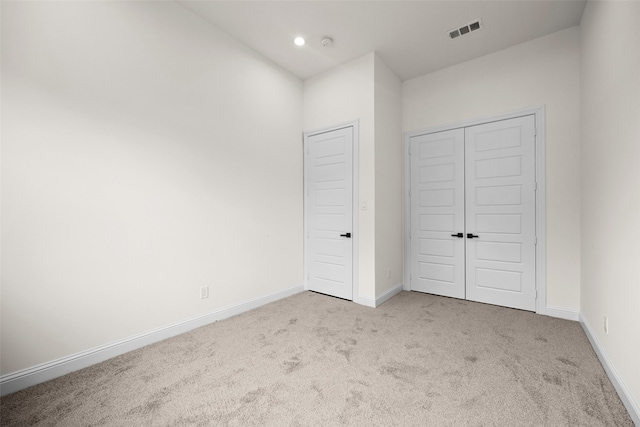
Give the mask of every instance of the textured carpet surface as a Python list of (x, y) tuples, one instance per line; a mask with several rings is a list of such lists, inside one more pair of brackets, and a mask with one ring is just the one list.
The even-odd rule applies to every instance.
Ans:
[(1, 426), (184, 426), (188, 425), (347, 426), (517, 426), (629, 426), (633, 424), (578, 323), (505, 308), (411, 292), (402, 292), (375, 310), (308, 291), (243, 314), (143, 348), (59, 378), (1, 398)]

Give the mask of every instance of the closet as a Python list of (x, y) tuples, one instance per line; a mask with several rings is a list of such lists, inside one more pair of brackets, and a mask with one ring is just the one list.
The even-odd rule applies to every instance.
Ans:
[(409, 138), (409, 227), (409, 286), (412, 290), (533, 311), (536, 311), (536, 144), (535, 115), (519, 117), (433, 133), (415, 134)]

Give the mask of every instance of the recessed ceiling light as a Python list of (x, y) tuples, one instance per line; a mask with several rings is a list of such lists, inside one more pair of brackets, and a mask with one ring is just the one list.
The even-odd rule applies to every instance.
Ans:
[(299, 46), (303, 46), (306, 42), (306, 40), (302, 37), (297, 37), (293, 40), (295, 45)]

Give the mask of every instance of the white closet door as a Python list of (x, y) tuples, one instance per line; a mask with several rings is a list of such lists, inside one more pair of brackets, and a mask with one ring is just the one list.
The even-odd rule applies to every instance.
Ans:
[(353, 217), (353, 126), (339, 129), (307, 136), (305, 140), (306, 155), (305, 157), (307, 201), (306, 207), (308, 223), (307, 254), (308, 289), (345, 299), (353, 300)]
[(466, 247), (466, 299), (527, 310), (535, 311), (536, 294), (535, 273), (535, 125), (533, 115), (465, 128)]
[[(411, 289), (450, 297), (465, 298), (465, 281), (464, 248), (465, 240), (462, 236), (464, 232), (464, 129), (448, 131), (414, 137), (410, 140), (411, 174), (411, 187), (410, 191), (411, 205)], [(460, 233), (460, 237), (452, 236)]]

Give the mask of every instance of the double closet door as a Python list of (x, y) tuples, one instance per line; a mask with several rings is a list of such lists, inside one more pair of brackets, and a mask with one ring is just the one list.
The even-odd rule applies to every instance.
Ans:
[(535, 117), (533, 115), (462, 128), (415, 136), (410, 139), (410, 274), (410, 286), (412, 290), (533, 311), (536, 307), (535, 252), (536, 239), (535, 230)]

